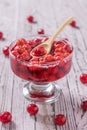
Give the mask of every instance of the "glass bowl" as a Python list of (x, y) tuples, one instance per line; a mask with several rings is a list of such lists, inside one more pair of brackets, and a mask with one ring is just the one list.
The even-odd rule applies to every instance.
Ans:
[[(53, 102), (58, 99), (58, 98), (60, 94), (60, 87), (53, 81), (56, 81), (60, 79), (68, 74), (71, 68), (72, 60), (72, 56), (73, 48), (72, 51), (67, 57), (60, 61), (59, 60), (48, 62), (42, 64), (29, 62), (20, 60), (20, 59), (16, 57), (12, 54), (12, 50), (14, 47), (16, 43), (16, 41), (15, 41), (13, 42), (12, 42), (9, 48), (10, 56), (9, 54), (10, 60), (11, 68), (14, 73), (15, 74), (19, 77), (25, 80), (29, 81), (29, 83), (24, 86), (23, 90), (23, 94), (27, 99), (38, 102), (49, 102), (47, 103)], [(71, 47), (70, 44), (69, 46)]]

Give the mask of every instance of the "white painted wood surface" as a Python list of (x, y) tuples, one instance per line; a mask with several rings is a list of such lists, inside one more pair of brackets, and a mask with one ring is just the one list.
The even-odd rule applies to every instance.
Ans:
[[(81, 102), (83, 99), (87, 99), (87, 87), (86, 85), (82, 85), (79, 79), (80, 74), (83, 72), (87, 73), (87, 17), (86, 19), (87, 13), (87, 0), (31, 0), (0, 0), (0, 29), (4, 34), (5, 39), (4, 41), (0, 40), (0, 112), (9, 110), (13, 116), (13, 122), (6, 125), (2, 125), (0, 122), (0, 130), (87, 130), (87, 112), (83, 112), (80, 107)], [(24, 37), (28, 39), (32, 36), (38, 35), (37, 34), (37, 30), (40, 28), (44, 28), (47, 36), (53, 34), (56, 29), (60, 24), (64, 20), (69, 16), (73, 15), (80, 29), (74, 29), (69, 26), (64, 30), (60, 36), (61, 37), (68, 37), (71, 42), (74, 48), (73, 61), (72, 69), (68, 75), (59, 81), (58, 82), (58, 83), (61, 87), (62, 93), (58, 101), (57, 102), (50, 105), (39, 105), (39, 113), (34, 117), (30, 117), (26, 111), (26, 107), (30, 102), (25, 99), (22, 94), (22, 89), (25, 83), (24, 81), (15, 76), (11, 70), (9, 62), (9, 58), (7, 58), (3, 55), (2, 50), (2, 49), (5, 45), (9, 45), (12, 41), (18, 38)], [(65, 114), (67, 121), (65, 125), (63, 126), (56, 126), (53, 121), (54, 116), (60, 113)], [(28, 15), (34, 15), (36, 22), (37, 20), (37, 24), (32, 24), (28, 23), (26, 19)]]

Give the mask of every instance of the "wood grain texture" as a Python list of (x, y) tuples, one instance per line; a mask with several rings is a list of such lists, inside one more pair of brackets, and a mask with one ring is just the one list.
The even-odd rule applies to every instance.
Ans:
[[(0, 112), (10, 110), (13, 116), (13, 122), (6, 125), (4, 125), (0, 123), (0, 130), (36, 130), (87, 130), (87, 112), (83, 112), (80, 107), (81, 102), (83, 99), (87, 99), (87, 86), (82, 84), (79, 80), (79, 78), (80, 74), (84, 72), (87, 73), (87, 17), (86, 19), (87, 13), (87, 0), (72, 0), (74, 1), (68, 0), (14, 0), (16, 1), (10, 0), (0, 0), (0, 29), (4, 34), (4, 36), (5, 40), (0, 40)], [(39, 104), (39, 113), (34, 117), (30, 117), (26, 111), (26, 107), (30, 102), (23, 97), (22, 90), (26, 82), (20, 79), (16, 76), (15, 76), (11, 70), (10, 66), (9, 59), (4, 56), (2, 52), (2, 48), (6, 45), (8, 45), (14, 40), (19, 38), (24, 37), (28, 39), (32, 37), (37, 36), (37, 31), (40, 27), (45, 29), (45, 33), (47, 36), (52, 35), (60, 24), (64, 20), (69, 16), (73, 15), (80, 29), (76, 29), (72, 28), (69, 26), (66, 27), (59, 37), (65, 37), (69, 38), (70, 41), (73, 46), (74, 50), (73, 57), (73, 61), (72, 68), (69, 74), (65, 77), (59, 81), (56, 82), (61, 86), (62, 93), (58, 101), (52, 104), (47, 105), (45, 104), (43, 105)], [(59, 113), (65, 114), (67, 121), (65, 125), (60, 127), (55, 125), (53, 120), (54, 116)], [(28, 23), (26, 19), (28, 15), (33, 15), (35, 18), (36, 24), (32, 24)]]

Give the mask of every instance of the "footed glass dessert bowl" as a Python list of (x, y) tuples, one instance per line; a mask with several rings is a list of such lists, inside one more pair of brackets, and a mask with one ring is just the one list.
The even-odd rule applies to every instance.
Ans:
[(47, 40), (49, 39), (47, 38), (35, 38), (30, 40), (20, 39), (11, 43), (10, 47), (9, 48), (9, 54), (12, 71), (19, 77), (25, 80), (29, 81), (29, 83), (24, 86), (23, 90), (23, 94), (27, 99), (38, 102), (53, 102), (58, 99), (59, 95), (60, 95), (60, 91), (59, 86), (53, 81), (56, 81), (60, 79), (68, 74), (71, 68), (72, 60), (72, 54), (73, 50), (71, 45), (67, 43), (69, 43), (70, 42), (66, 39), (63, 39), (59, 41), (57, 40), (54, 41), (52, 45), (52, 47), (50, 53), (44, 56), (42, 56), (38, 57), (39, 53), (41, 56), (45, 52), (44, 48), (37, 48), (34, 53), (34, 56), (31, 56), (30, 53), (31, 52), (33, 48)]

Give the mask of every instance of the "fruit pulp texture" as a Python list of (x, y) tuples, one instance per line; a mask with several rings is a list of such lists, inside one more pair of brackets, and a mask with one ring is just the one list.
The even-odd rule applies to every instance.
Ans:
[(36, 46), (47, 40), (49, 38), (42, 38), (44, 39), (36, 38), (38, 39), (34, 39), (27, 41), (24, 39), (20, 39), (13, 44), (10, 50), (10, 56), (11, 66), (14, 73), (21, 78), (38, 83), (41, 82), (41, 83), (44, 82), (46, 83), (58, 80), (59, 79), (66, 75), (70, 70), (72, 61), (72, 47), (69, 45), (67, 39), (59, 41), (54, 41), (52, 45), (52, 48), (49, 54), (48, 54), (44, 57), (35, 57), (37, 56), (31, 57), (30, 54), (31, 50)]

